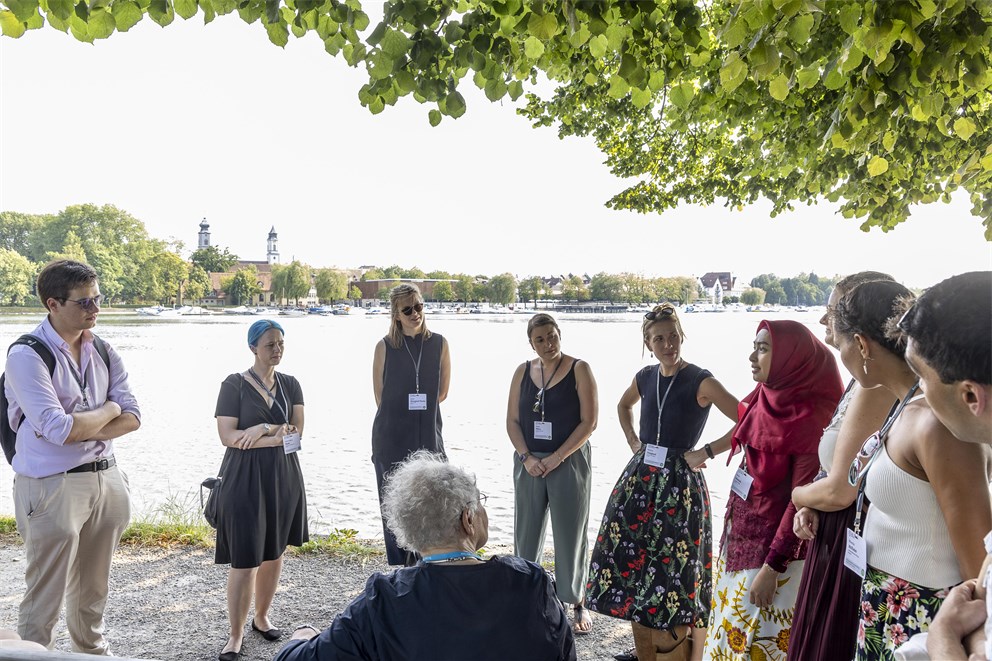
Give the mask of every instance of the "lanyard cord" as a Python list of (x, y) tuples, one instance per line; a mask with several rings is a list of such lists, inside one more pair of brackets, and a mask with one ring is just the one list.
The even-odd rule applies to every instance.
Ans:
[(681, 358), (679, 366), (668, 385), (662, 398), (660, 389), (661, 367), (660, 362), (658, 369), (656, 383), (656, 401), (658, 405), (657, 426), (656, 445), (660, 445), (662, 413), (670, 391), (681, 370)]
[(404, 336), (404, 346), (410, 356), (411, 360), (414, 364), (415, 370), (415, 377), (416, 393), (419, 394), (419, 374), (420, 368), (424, 345), (424, 338), (423, 333), (420, 333), (421, 340), (419, 353), (417, 359), (413, 359), (413, 355), (406, 341), (406, 336)]
[(540, 401), (541, 422), (545, 422), (545, 398), (547, 387), (553, 380), (563, 360), (563, 354), (559, 359), (549, 379), (545, 382), (544, 375), (543, 361), (539, 361), (541, 373), (542, 386), (538, 394)]
[[(83, 400), (83, 403), (87, 410), (89, 409), (89, 404), (88, 397), (86, 392), (87, 388), (86, 376), (85, 371), (81, 374), (75, 369), (74, 361), (70, 358), (67, 362), (70, 368), (70, 372), (80, 389)], [(82, 357), (82, 352), (80, 352), (80, 360)]]
[(863, 469), (860, 476), (861, 481), (858, 490), (855, 512), (854, 530), (857, 535), (861, 533), (862, 508), (865, 494), (867, 473), (878, 456), (885, 451), (885, 441), (892, 426), (919, 387), (918, 380), (910, 389), (896, 408), (892, 411), (879, 432), (879, 446), (872, 455)]
[[(287, 425), (290, 421), (288, 412), (289, 406), (284, 387), (280, 387), (283, 402), (280, 402), (273, 391), (269, 390), (259, 376), (254, 372), (253, 368), (249, 368), (249, 373), (256, 382), (274, 402), (279, 409), (285, 419)], [(274, 372), (273, 377), (276, 384), (279, 384), (278, 374)]]

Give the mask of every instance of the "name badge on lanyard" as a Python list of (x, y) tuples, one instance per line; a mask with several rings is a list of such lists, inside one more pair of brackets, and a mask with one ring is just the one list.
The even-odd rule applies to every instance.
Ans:
[(552, 422), (538, 421), (534, 421), (534, 438), (538, 440), (552, 440)]
[(668, 448), (657, 445), (647, 445), (645, 448), (644, 463), (650, 466), (659, 467), (663, 466), (667, 458)]
[(283, 436), (283, 441), (284, 453), (287, 455), (301, 450), (301, 436), (299, 432), (293, 432)]
[(746, 500), (749, 494), (753, 481), (753, 477), (748, 474), (744, 469), (739, 468), (736, 473), (732, 483), (732, 492), (737, 494), (741, 499)]
[(862, 579), (865, 577), (867, 565), (867, 552), (865, 539), (851, 529), (847, 529), (846, 548), (844, 563), (846, 567), (854, 572)]
[(408, 410), (413, 411), (427, 411), (427, 393), (410, 393), (408, 396)]

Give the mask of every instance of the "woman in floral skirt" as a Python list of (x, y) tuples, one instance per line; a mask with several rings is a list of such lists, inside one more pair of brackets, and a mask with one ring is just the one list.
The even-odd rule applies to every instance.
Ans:
[(753, 379), (759, 384), (741, 403), (738, 425), (733, 433), (733, 450), (744, 447), (744, 458), (736, 474), (728, 504), (714, 584), (714, 603), (706, 639), (706, 657), (715, 661), (743, 661), (753, 659), (784, 660), (787, 654), (794, 605), (802, 571), (802, 548), (792, 529), (795, 510), (789, 507), (792, 488), (811, 481), (819, 469), (817, 448), (823, 428), (827, 425), (844, 390), (836, 362), (829, 350), (804, 325), (795, 321), (763, 321), (759, 324), (750, 359)]
[[(737, 401), (708, 371), (684, 361), (680, 348), (685, 337), (674, 306), (665, 304), (648, 313), (642, 325), (643, 342), (659, 362), (638, 372), (617, 406), (620, 423), (633, 454), (611, 494), (593, 552), (586, 598), (587, 607), (600, 613), (628, 620), (632, 623), (637, 658), (655, 660), (659, 654), (678, 650), (672, 658), (686, 658), (701, 659), (710, 603), (712, 529), (709, 498), (703, 474), (697, 471), (706, 459), (730, 447), (730, 433), (694, 452), (713, 403), (731, 420), (736, 420)], [(639, 434), (634, 431), (633, 406), (640, 401)]]

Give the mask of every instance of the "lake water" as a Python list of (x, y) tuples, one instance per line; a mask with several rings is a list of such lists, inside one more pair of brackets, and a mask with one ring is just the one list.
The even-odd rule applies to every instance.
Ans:
[[(103, 312), (96, 330), (122, 354), (142, 411), (143, 427), (116, 443), (116, 455), (131, 484), (135, 513), (150, 514), (171, 496), (192, 497), (205, 477), (216, 474), (224, 451), (217, 436), (213, 414), (220, 383), (226, 375), (246, 369), (253, 361), (245, 339), (248, 326), (260, 317), (188, 317), (165, 320)], [(388, 328), (388, 316), (308, 317), (278, 319), (286, 331), (286, 350), (280, 370), (298, 377), (306, 399), (306, 420), (301, 461), (305, 477), (312, 530), (322, 533), (334, 528), (356, 528), (363, 537), (382, 538), (370, 448), (370, 432), (375, 411), (371, 380), (373, 346)], [(512, 544), (513, 510), (512, 449), (504, 429), (509, 382), (515, 368), (533, 355), (526, 338), (527, 315), (429, 315), (428, 326), (448, 338), (452, 359), (451, 393), (442, 407), (445, 444), (450, 460), (476, 472), (480, 489), (488, 495), (491, 542)], [(615, 405), (639, 368), (655, 360), (641, 350), (640, 315), (562, 315), (558, 315), (564, 352), (587, 360), (598, 383), (600, 403), (599, 426), (593, 436), (593, 488), (589, 535), (595, 537), (608, 495), (630, 455), (617, 419)], [(708, 369), (739, 399), (753, 387), (747, 360), (760, 314), (742, 312), (684, 314), (682, 318), (687, 338), (682, 350), (685, 359)], [(734, 469), (718, 459), (707, 467), (706, 476), (712, 496), (715, 526), (722, 518)], [(0, 347), (39, 324), (42, 315), (0, 315)], [(12, 514), (12, 469), (0, 461), (0, 513)], [(701, 442), (709, 442), (724, 434), (730, 424), (714, 406)], [(767, 318), (791, 318), (804, 322), (821, 338), (820, 311), (771, 313)]]

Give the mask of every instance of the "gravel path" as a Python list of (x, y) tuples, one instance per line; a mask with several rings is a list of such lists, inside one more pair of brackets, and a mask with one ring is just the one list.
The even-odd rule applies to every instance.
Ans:
[[(136, 658), (185, 661), (209, 661), (215, 659), (226, 640), (225, 580), (227, 567), (213, 564), (213, 549), (180, 548), (171, 550), (124, 547), (116, 555), (111, 576), (111, 591), (106, 617), (113, 653)], [(310, 555), (287, 556), (271, 619), (280, 628), (291, 630), (304, 622), (324, 628), (363, 587), (371, 572), (386, 570), (384, 559), (361, 563)], [(15, 628), (19, 601), (23, 593), (24, 549), (15, 538), (0, 539), (0, 627)], [(592, 613), (595, 630), (587, 636), (576, 636), (579, 660), (612, 660), (612, 655), (633, 645), (628, 623)], [(266, 641), (248, 631), (242, 651), (245, 661), (271, 660), (281, 643)], [(69, 642), (63, 619), (57, 627), (56, 649), (70, 651)], [(496, 548), (489, 551), (504, 554), (508, 550)]]

